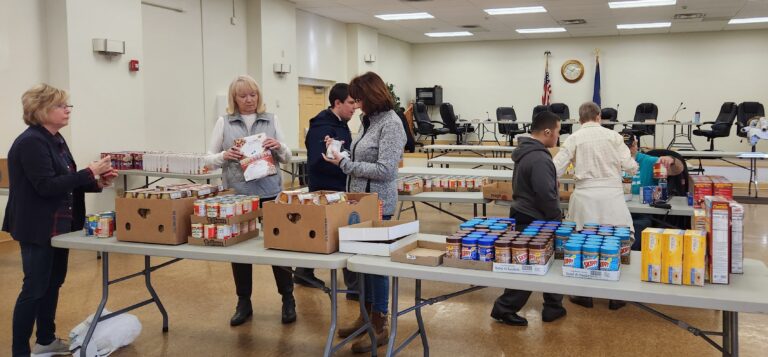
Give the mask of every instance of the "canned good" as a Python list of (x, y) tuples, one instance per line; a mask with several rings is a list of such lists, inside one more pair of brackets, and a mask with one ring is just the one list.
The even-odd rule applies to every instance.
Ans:
[(231, 238), (232, 234), (231, 230), (231, 226), (228, 224), (220, 224), (216, 225), (216, 239), (224, 240), (229, 239)]
[(259, 208), (260, 202), (260, 198), (257, 196), (253, 196), (250, 198), (251, 204), (251, 212), (254, 212), (258, 210)]
[(234, 214), (235, 210), (233, 202), (227, 201), (221, 203), (219, 209), (219, 217), (222, 218), (228, 218), (234, 216)]
[(113, 233), (112, 223), (113, 219), (108, 216), (100, 216), (98, 223), (97, 233), (96, 233), (99, 238), (105, 238), (112, 237)]
[(240, 224), (238, 223), (233, 223), (231, 226), (230, 230), (231, 232), (231, 236), (232, 238), (236, 237), (240, 235)]
[(649, 204), (652, 203), (653, 195), (653, 193), (655, 186), (643, 186), (642, 189), (641, 199), (641, 203), (645, 204)]
[(207, 217), (212, 218), (218, 218), (219, 216), (220, 209), (220, 205), (217, 201), (213, 201), (207, 204), (206, 205), (206, 211)]
[(207, 213), (206, 210), (206, 204), (204, 200), (195, 200), (194, 205), (194, 215), (197, 216), (201, 217), (205, 217)]
[(249, 223), (246, 221), (240, 223), (240, 234), (245, 234), (249, 232)]
[(207, 239), (216, 239), (217, 235), (217, 228), (215, 224), (205, 224), (203, 230), (203, 237)]
[(84, 227), (85, 232), (86, 236), (92, 237), (96, 235), (96, 232), (98, 228), (98, 224), (100, 216), (97, 214), (88, 214), (86, 217)]
[(199, 223), (192, 223), (191, 226), (191, 234), (192, 238), (196, 238), (199, 239), (203, 238), (203, 224)]
[(257, 224), (257, 220), (255, 219), (253, 220), (248, 221), (249, 225), (249, 231), (252, 232), (257, 230), (258, 229)]

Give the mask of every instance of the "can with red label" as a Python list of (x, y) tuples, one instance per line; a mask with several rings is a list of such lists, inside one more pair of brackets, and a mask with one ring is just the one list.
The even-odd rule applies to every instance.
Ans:
[(656, 179), (665, 179), (668, 177), (667, 174), (667, 170), (666, 166), (658, 162), (654, 164), (653, 169), (653, 178)]
[(249, 231), (252, 232), (257, 230), (257, 220), (255, 219), (248, 221), (249, 225)]
[(191, 226), (191, 235), (193, 238), (202, 239), (203, 237), (203, 224), (199, 223), (192, 223)]
[(207, 217), (211, 218), (215, 218), (219, 217), (219, 213), (220, 205), (218, 202), (213, 201), (206, 204), (206, 211)]
[(216, 239), (217, 235), (217, 228), (215, 224), (205, 224), (203, 230), (203, 237), (207, 239)]
[(97, 237), (102, 238), (107, 238), (113, 236), (113, 219), (108, 216), (100, 216), (97, 231)]
[(197, 216), (201, 217), (205, 217), (207, 213), (206, 210), (206, 204), (204, 200), (195, 200), (194, 205), (194, 215)]
[(216, 226), (216, 239), (226, 240), (231, 238), (231, 226), (228, 224), (219, 224), (217, 225)]
[(253, 196), (250, 198), (251, 202), (251, 212), (254, 212), (258, 210), (259, 209), (260, 199), (258, 196)]

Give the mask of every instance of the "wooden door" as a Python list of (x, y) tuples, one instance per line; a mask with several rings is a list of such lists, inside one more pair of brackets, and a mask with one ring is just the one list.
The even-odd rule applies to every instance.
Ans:
[(306, 132), (309, 127), (309, 121), (328, 106), (324, 87), (317, 87), (304, 85), (300, 85), (299, 88), (299, 144), (301, 148), (305, 148), (305, 136)]

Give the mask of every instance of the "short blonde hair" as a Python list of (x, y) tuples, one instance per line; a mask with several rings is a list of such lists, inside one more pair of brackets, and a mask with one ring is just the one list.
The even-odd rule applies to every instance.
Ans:
[(56, 88), (45, 83), (41, 83), (28, 90), (22, 95), (23, 117), (24, 123), (30, 126), (37, 125), (43, 125), (47, 120), (49, 110), (58, 105), (66, 104), (69, 98), (68, 93), (64, 90)]
[(246, 88), (256, 92), (258, 97), (257, 100), (257, 113), (263, 113), (267, 110), (263, 100), (263, 95), (257, 82), (251, 76), (245, 75), (240, 75), (230, 83), (229, 89), (227, 113), (232, 116), (235, 112), (239, 112), (235, 99), (238, 89), (242, 89)]
[(600, 115), (601, 113), (600, 107), (596, 103), (592, 102), (585, 102), (580, 106), (579, 111), (579, 120), (582, 124), (589, 121), (594, 121), (596, 117)]

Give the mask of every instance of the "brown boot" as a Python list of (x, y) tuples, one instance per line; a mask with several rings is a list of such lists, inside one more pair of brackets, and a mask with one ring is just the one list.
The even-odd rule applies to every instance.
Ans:
[[(338, 336), (341, 338), (345, 338), (351, 335), (365, 324), (362, 314), (359, 314), (356, 320), (350, 325), (346, 327), (340, 328), (338, 331)], [(370, 319), (371, 317), (370, 315), (372, 311), (372, 303), (365, 303), (365, 307)]]
[[(376, 338), (377, 347), (388, 343), (387, 315), (387, 314), (377, 312), (373, 312), (372, 317), (372, 323)], [(352, 345), (352, 351), (355, 353), (366, 353), (372, 351), (371, 341), (365, 333)]]

